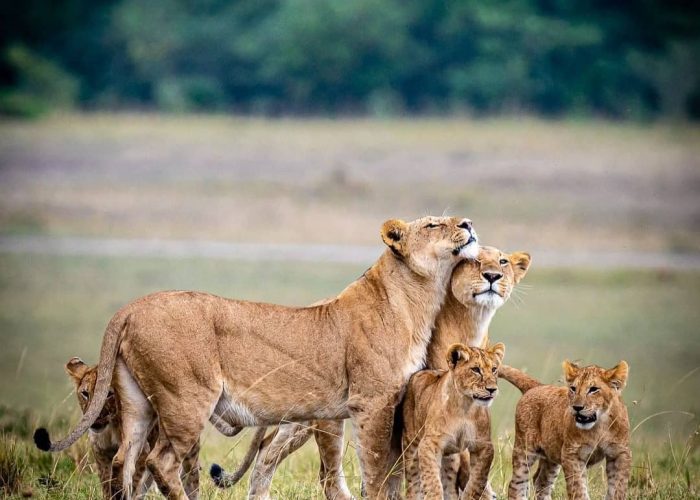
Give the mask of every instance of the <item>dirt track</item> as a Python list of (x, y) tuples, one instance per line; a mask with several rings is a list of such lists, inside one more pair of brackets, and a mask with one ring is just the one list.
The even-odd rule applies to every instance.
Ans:
[[(249, 261), (287, 261), (358, 264), (369, 265), (382, 250), (380, 246), (352, 245), (239, 243), (200, 240), (114, 239), (68, 237), (24, 236), (0, 236), (0, 253), (85, 256), (234, 259)], [(700, 254), (679, 254), (655, 252), (634, 252), (616, 251), (584, 252), (576, 253), (560, 251), (543, 250), (531, 252), (539, 267), (550, 268), (584, 268), (588, 267), (662, 269), (700, 269)]]

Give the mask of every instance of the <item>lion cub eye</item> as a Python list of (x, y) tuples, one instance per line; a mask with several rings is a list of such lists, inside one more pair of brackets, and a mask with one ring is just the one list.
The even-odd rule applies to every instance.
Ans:
[(86, 390), (82, 390), (81, 393), (80, 393), (84, 400), (85, 398), (85, 400), (89, 399), (89, 392)]
[(476, 367), (472, 367), (471, 370), (475, 373), (479, 375), (481, 375), (481, 371), (480, 368)]
[(502, 266), (508, 264), (508, 260), (504, 258), (501, 258), (499, 261), (499, 262)]
[(588, 391), (589, 394), (593, 394), (599, 391), (599, 388), (594, 386), (592, 387), (590, 387)]
[(492, 372), (494, 375), (497, 371), (497, 368), (495, 367), (492, 368)]
[(574, 386), (570, 386), (569, 388), (572, 393), (575, 393), (576, 391), (576, 387)]

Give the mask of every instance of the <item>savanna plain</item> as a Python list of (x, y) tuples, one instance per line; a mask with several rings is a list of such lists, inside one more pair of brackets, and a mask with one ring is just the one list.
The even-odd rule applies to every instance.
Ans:
[[(643, 255), (696, 256), (700, 250), (700, 128), (689, 125), (625, 125), (602, 122), (549, 122), (530, 119), (467, 120), (274, 120), (204, 116), (112, 115), (60, 115), (36, 122), (0, 122), (0, 357), (0, 476), (7, 495), (43, 498), (99, 498), (100, 491), (84, 439), (66, 453), (51, 456), (34, 449), (30, 435), (37, 424), (48, 425), (55, 436), (64, 432), (78, 419), (77, 403), (63, 365), (72, 355), (94, 364), (106, 322), (121, 305), (136, 297), (161, 289), (193, 289), (238, 298), (301, 306), (338, 293), (372, 262), (311, 261), (123, 255), (82, 255), (39, 248), (21, 253), (2, 243), (16, 241), (52, 242), (63, 238), (221, 241), (278, 245), (375, 245), (380, 255), (379, 227), (386, 218), (446, 213), (471, 217), (484, 243), (509, 251), (526, 250), (533, 255), (532, 269), (491, 323), (490, 338), (506, 343), (506, 362), (550, 383), (561, 383), (560, 362), (566, 358), (610, 367), (622, 358), (630, 363), (630, 381), (623, 395), (630, 413), (634, 462), (630, 498), (686, 499), (700, 496), (700, 335), (700, 270), (695, 266), (642, 266)], [(519, 392), (503, 380), (493, 409), (493, 436), (497, 451), (490, 478), (500, 498), (505, 498), (513, 437), (513, 415)], [(312, 442), (281, 464), (271, 490), (276, 498), (322, 498), (317, 482), (318, 458)], [(229, 491), (216, 490), (205, 473), (212, 461), (233, 469), (244, 454), (251, 432), (227, 440), (208, 428), (203, 439), (202, 498), (245, 498), (245, 481)], [(350, 431), (343, 466), (353, 493), (359, 495), (360, 478)], [(588, 472), (592, 498), (604, 496), (603, 469), (599, 466)], [(612, 253), (629, 259), (623, 266), (606, 260)], [(561, 476), (555, 496), (565, 498)]]

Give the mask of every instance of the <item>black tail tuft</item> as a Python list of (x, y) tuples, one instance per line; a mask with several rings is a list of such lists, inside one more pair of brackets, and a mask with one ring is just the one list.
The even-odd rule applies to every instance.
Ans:
[(33, 438), (36, 445), (40, 450), (45, 451), (49, 451), (51, 447), (51, 443), (48, 431), (44, 428), (38, 428), (34, 433)]
[(223, 469), (219, 464), (213, 463), (210, 468), (210, 475), (212, 479), (216, 486), (221, 487), (223, 486), (222, 481)]

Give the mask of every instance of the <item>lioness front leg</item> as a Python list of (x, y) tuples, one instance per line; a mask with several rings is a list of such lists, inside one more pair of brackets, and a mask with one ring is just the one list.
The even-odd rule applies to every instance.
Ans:
[(395, 408), (394, 401), (399, 399), (395, 397), (369, 403), (363, 403), (361, 407), (357, 407), (351, 410), (351, 419), (359, 442), (358, 455), (362, 471), (363, 484), (366, 496), (371, 499), (393, 498), (398, 492), (390, 491), (396, 483), (389, 478), (392, 457), (391, 442)]
[(443, 490), (440, 478), (442, 459), (442, 452), (440, 444), (434, 440), (426, 436), (421, 441), (418, 446), (418, 460), (420, 475), (421, 491), (423, 496), (423, 500), (442, 500), (442, 496)]

